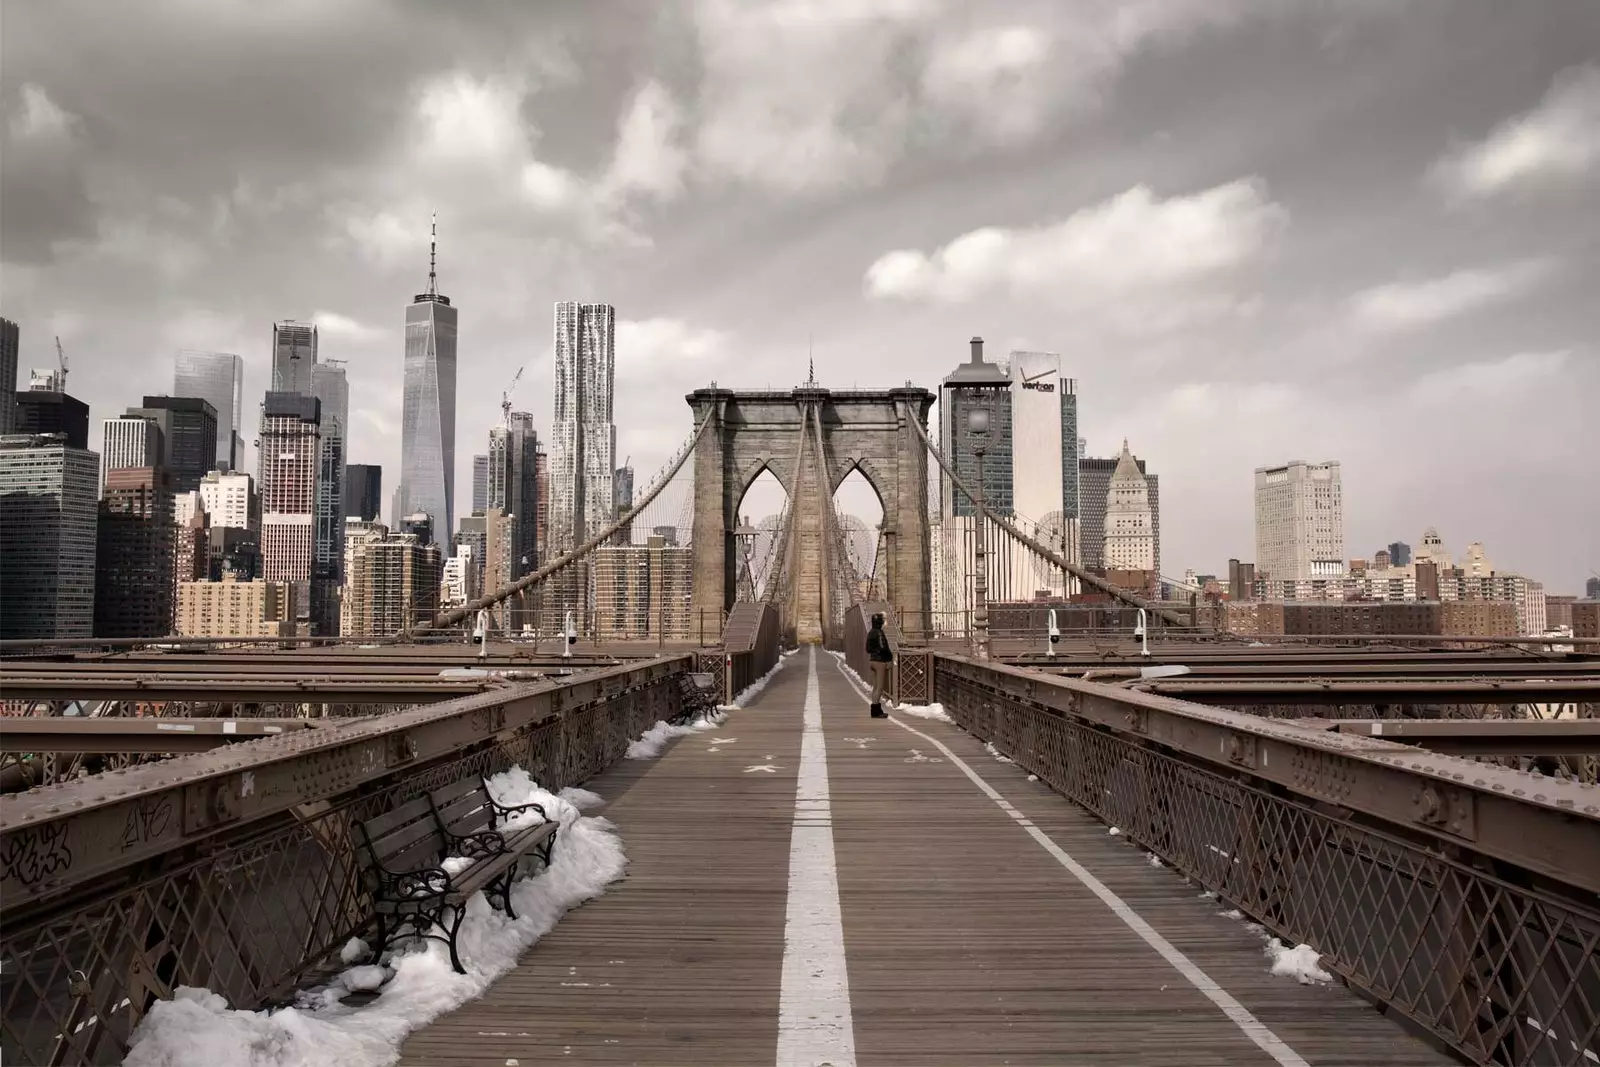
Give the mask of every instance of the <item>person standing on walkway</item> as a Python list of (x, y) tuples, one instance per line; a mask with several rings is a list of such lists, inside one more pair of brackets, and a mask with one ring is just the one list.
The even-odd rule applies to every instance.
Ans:
[(871, 627), (866, 637), (866, 646), (871, 677), (871, 717), (887, 717), (881, 703), (888, 683), (890, 669), (893, 662), (893, 653), (884, 627), (884, 615), (874, 614), (871, 620)]

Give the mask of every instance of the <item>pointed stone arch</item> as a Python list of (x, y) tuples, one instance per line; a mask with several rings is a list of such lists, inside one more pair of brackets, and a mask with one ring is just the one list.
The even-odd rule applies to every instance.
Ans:
[[(699, 390), (686, 398), (697, 421), (710, 417), (710, 429), (700, 438), (694, 457), (694, 608), (709, 614), (730, 609), (736, 586), (737, 553), (732, 538), (739, 521), (735, 511), (745, 492), (764, 469), (772, 472), (803, 519), (821, 512), (823, 501), (806, 499), (808, 493), (827, 492), (829, 501), (849, 473), (858, 469), (877, 494), (883, 511), (887, 592), (907, 640), (921, 640), (930, 602), (930, 543), (925, 500), (928, 456), (910, 421), (914, 418), (926, 430), (928, 412), (936, 398), (927, 390), (910, 386), (884, 391), (832, 391), (812, 385), (785, 392), (739, 392), (715, 388)], [(791, 486), (792, 468), (809, 410), (815, 410), (821, 431), (824, 475)], [(796, 552), (795, 575), (820, 574), (820, 560)]]

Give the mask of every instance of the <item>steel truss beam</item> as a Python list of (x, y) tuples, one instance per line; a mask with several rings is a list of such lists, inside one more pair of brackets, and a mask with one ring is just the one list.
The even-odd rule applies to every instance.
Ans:
[(1340, 720), (1298, 719), (1294, 723), (1301, 727), (1376, 738), (1408, 745), (1418, 745), (1431, 751), (1459, 755), (1579, 755), (1600, 754), (1600, 719), (1566, 719), (1552, 720), (1506, 719), (1463, 720), (1391, 719), (1387, 720), (1355, 719)]
[(0, 895), (8, 911), (58, 894), (175, 849), (413, 767), (420, 767), (484, 741), (511, 734), (649, 686), (692, 667), (682, 655), (600, 670), (557, 684), (541, 681), (389, 715), (353, 720), (331, 729), (299, 730), (251, 743), (134, 767), (111, 776), (97, 775), (23, 793), (0, 795)]
[(1205, 762), (1222, 771), (1246, 774), (1312, 800), (1338, 806), (1436, 839), (1441, 847), (1464, 847), (1593, 894), (1600, 894), (1600, 788), (1415, 749), (1379, 738), (1304, 728), (1294, 720), (1278, 720), (1193, 704), (1161, 696), (938, 653), (934, 657), (936, 674), (990, 692), (1002, 712), (1009, 701), (1033, 705)]
[(310, 728), (333, 729), (363, 721), (357, 718), (330, 719), (232, 718), (29, 717), (0, 720), (0, 752), (55, 753), (176, 753), (204, 752), (226, 744), (249, 741)]

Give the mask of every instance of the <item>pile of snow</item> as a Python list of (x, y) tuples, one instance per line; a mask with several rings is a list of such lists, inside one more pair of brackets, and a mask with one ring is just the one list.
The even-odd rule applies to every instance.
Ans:
[[(934, 703), (925, 705), (915, 705), (899, 704), (894, 707), (895, 711), (918, 717), (946, 723), (954, 724), (954, 721), (941, 704)], [(996, 756), (1006, 762), (1012, 762), (1008, 759), (1002, 757)], [(992, 744), (986, 747), (992, 751)]]
[(1119, 836), (1123, 833), (1117, 826), (1110, 826), (1108, 829), (1108, 835), (1113, 836)]
[[(625, 753), (626, 759), (652, 759), (658, 757), (667, 742), (675, 738), (718, 728), (727, 721), (727, 715), (719, 709), (704, 714), (691, 723), (684, 725), (671, 724), (664, 721), (658, 721), (639, 738), (630, 743)], [(587, 793), (579, 789), (577, 793)]]
[(582, 812), (587, 812), (604, 805), (605, 801), (600, 795), (589, 790), (574, 786), (570, 786), (561, 790), (559, 796)]
[(626, 759), (653, 759), (660, 755), (662, 749), (669, 740), (697, 732), (693, 726), (670, 724), (664, 721), (658, 721), (639, 738), (630, 743), (625, 753)]
[(1011, 758), (1002, 754), (991, 741), (984, 744), (985, 751), (998, 761), (1004, 763), (1010, 763), (1014, 762)]
[(1319, 953), (1309, 945), (1303, 943), (1291, 949), (1276, 938), (1270, 938), (1264, 950), (1265, 954), (1272, 959), (1271, 974), (1294, 977), (1300, 984), (1324, 983), (1332, 981), (1333, 976), (1321, 968)]
[(730, 704), (719, 706), (718, 710), (722, 712), (744, 708), (758, 696), (770, 681), (782, 668), (786, 661), (786, 652), (769, 671), (738, 693)]
[(1156, 868), (1164, 868), (1164, 863), (1155, 853), (1147, 853), (1147, 859), (1150, 866)]
[[(599, 895), (626, 870), (626, 857), (620, 840), (604, 820), (583, 816), (575, 805), (538, 787), (519, 766), (490, 779), (490, 788), (503, 804), (539, 803), (562, 824), (551, 867), (514, 885), (511, 898), (520, 918), (513, 920), (492, 909), (481, 893), (469, 900), (457, 942), (467, 974), (454, 974), (445, 944), (427, 941), (392, 956), (387, 967), (375, 964), (350, 967), (326, 989), (301, 998), (301, 1005), (270, 1012), (233, 1010), (220, 995), (192, 987), (179, 987), (170, 1001), (158, 1001), (135, 1029), (124, 1067), (177, 1067), (194, 1064), (226, 1064), (230, 1067), (306, 1067), (333, 1063), (345, 1067), (380, 1067), (394, 1063), (405, 1035), (481, 994), (571, 908)], [(376, 998), (358, 1009), (339, 1003), (351, 990), (372, 990), (392, 969), (393, 975)], [(368, 946), (354, 939), (340, 954), (349, 964), (368, 955)], [(531, 811), (507, 825), (539, 820)]]

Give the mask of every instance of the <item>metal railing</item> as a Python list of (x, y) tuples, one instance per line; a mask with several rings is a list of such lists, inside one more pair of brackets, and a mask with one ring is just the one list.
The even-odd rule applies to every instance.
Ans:
[(936, 696), (959, 725), (1290, 943), (1310, 943), (1351, 986), (1406, 1016), (1474, 1063), (1527, 1067), (1593, 1064), (1600, 1037), (1600, 790), (1345, 734), (1333, 737), (1287, 723), (941, 654), (932, 654)]
[(364, 926), (367, 913), (354, 859), (352, 824), (443, 783), (520, 764), (547, 790), (582, 783), (620, 757), (633, 737), (680, 710), (675, 675), (692, 668), (693, 657), (682, 655), (601, 670), (563, 682), (520, 686), (371, 720), (363, 720), (129, 769), (112, 781), (101, 775), (0, 799), (0, 889), (6, 905), (0, 945), (0, 1058), (9, 1063), (92, 1064), (120, 1062), (133, 1029), (154, 1002), (180, 985), (207, 987), (239, 1007), (258, 1007), (286, 994)]
[(723, 668), (720, 680), (725, 703), (731, 703), (743, 690), (770, 671), (778, 662), (781, 652), (781, 622), (778, 608), (768, 603), (740, 602), (729, 614), (724, 636)]

